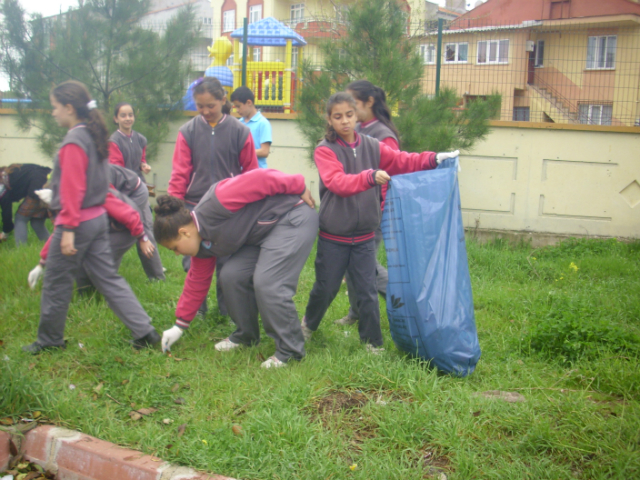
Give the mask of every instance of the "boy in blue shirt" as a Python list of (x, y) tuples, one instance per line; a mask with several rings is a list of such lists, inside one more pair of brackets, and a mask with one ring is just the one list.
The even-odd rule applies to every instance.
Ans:
[(241, 86), (234, 91), (231, 96), (231, 101), (241, 117), (240, 121), (249, 127), (254, 140), (256, 153), (260, 168), (267, 168), (267, 164), (266, 159), (270, 152), (270, 146), (272, 142), (272, 130), (269, 122), (256, 108), (254, 104), (255, 97), (252, 91), (246, 86)]

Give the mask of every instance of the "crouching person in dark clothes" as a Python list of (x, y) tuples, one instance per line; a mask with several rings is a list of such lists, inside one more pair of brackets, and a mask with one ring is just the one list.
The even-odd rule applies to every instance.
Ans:
[(261, 315), (266, 333), (276, 342), (276, 353), (261, 364), (263, 368), (282, 367), (291, 358), (298, 360), (305, 356), (304, 341), (297, 312), (292, 298), (296, 291), (299, 275), (312, 248), (318, 229), (318, 219), (313, 200), (302, 175), (288, 175), (275, 170), (259, 169), (220, 181), (212, 186), (190, 213), (181, 200), (168, 196), (158, 198), (154, 231), (158, 243), (178, 254), (194, 256), (176, 312), (176, 325), (163, 333), (162, 348), (167, 351), (189, 325), (210, 288), (217, 256), (230, 256), (220, 272), (220, 279), (229, 313), (237, 328), (229, 337), (215, 345), (217, 351), (227, 351), (245, 345), (256, 345), (260, 340), (258, 314)]

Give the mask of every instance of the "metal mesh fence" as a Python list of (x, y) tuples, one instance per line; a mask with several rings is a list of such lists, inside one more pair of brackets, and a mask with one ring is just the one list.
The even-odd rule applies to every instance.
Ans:
[[(589, 23), (589, 19), (532, 21), (514, 25), (486, 25), (478, 20), (445, 22), (441, 36), (440, 87), (454, 87), (460, 98), (460, 109), (476, 99), (498, 91), (502, 98), (499, 120), (623, 126), (640, 125), (640, 25), (630, 20)], [(292, 49), (289, 61), (285, 47), (249, 45), (247, 49), (247, 83), (259, 99), (255, 102), (265, 108), (283, 111), (282, 103), (294, 103), (284, 98), (284, 73), (290, 61), (292, 72), (292, 88), (286, 95), (294, 98), (301, 81), (297, 68), (304, 57), (318, 70), (322, 70), (323, 60), (320, 43), (341, 38), (348, 27), (340, 17), (323, 18), (309, 17), (284, 20), (283, 24), (301, 35), (307, 43), (305, 47)], [(422, 21), (407, 25), (407, 32), (423, 59), (422, 89), (425, 94), (435, 94), (438, 63), (438, 22)], [(237, 23), (229, 22), (208, 26), (206, 40), (228, 35), (243, 24), (241, 18)], [(206, 41), (191, 56), (197, 74), (202, 74), (209, 60)], [(241, 50), (236, 49), (224, 62), (230, 69), (241, 68), (241, 59), (235, 58)]]

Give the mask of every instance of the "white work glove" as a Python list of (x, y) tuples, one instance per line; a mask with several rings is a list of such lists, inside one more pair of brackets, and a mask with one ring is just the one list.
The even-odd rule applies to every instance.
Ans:
[(35, 268), (31, 270), (28, 276), (28, 283), (32, 291), (35, 287), (37, 283), (42, 276), (43, 274), (44, 269), (40, 264), (35, 267)]
[(164, 331), (163, 334), (161, 344), (163, 353), (169, 351), (171, 346), (178, 340), (179, 340), (182, 335), (184, 330), (177, 326), (173, 326), (172, 328)]
[(42, 189), (38, 190), (35, 190), (36, 195), (39, 197), (42, 202), (48, 205), (49, 205), (52, 199), (52, 190), (50, 189)]
[[(456, 150), (452, 152), (447, 152), (437, 153), (436, 156), (436, 161), (439, 166), (443, 160), (447, 159), (454, 158), (459, 156), (459, 150)], [(461, 170), (461, 167), (459, 161), (458, 163), (458, 172), (462, 171)]]
[(459, 150), (456, 150), (452, 152), (447, 152), (437, 153), (436, 157), (436, 161), (438, 165), (441, 164), (442, 161), (446, 159), (454, 158), (459, 156)]

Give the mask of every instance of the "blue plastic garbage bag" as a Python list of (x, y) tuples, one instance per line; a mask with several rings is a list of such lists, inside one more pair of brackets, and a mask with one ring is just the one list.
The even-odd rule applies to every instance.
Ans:
[(472, 293), (461, 213), (458, 180), (458, 158), (445, 160), (434, 170), (394, 176), (389, 184), (381, 225), (387, 253), (387, 263), (389, 281), (387, 289), (387, 310), (392, 338), (399, 349), (430, 361), (441, 371), (464, 377), (473, 372), (481, 354), (474, 317)]

